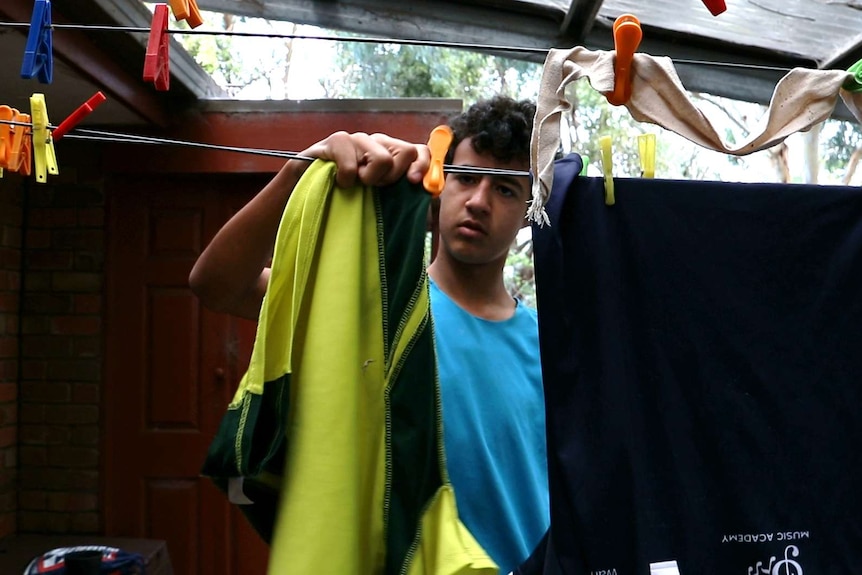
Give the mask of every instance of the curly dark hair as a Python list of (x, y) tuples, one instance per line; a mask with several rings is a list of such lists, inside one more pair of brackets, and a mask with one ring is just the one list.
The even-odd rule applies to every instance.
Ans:
[(489, 99), (480, 101), (474, 104), (465, 112), (453, 118), (449, 124), (455, 134), (447, 154), (446, 162), (451, 163), (456, 148), (464, 139), (472, 138), (472, 145), (475, 151), (480, 154), (488, 153), (498, 160), (504, 162), (516, 160), (529, 163), (530, 141), (536, 107), (534, 103), (528, 100), (519, 101), (509, 97), (499, 95)]

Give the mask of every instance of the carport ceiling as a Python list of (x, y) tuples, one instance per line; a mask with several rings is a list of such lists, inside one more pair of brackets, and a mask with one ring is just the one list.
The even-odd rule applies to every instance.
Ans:
[[(845, 69), (862, 57), (862, 0), (726, 0), (727, 11), (714, 18), (700, 0), (468, 0), (427, 2), (411, 0), (197, 0), (201, 9), (286, 21), (386, 38), (548, 49), (582, 45), (592, 49), (613, 49), (611, 26), (618, 15), (631, 12), (641, 20), (645, 36), (640, 51), (674, 58), (683, 83), (691, 90), (761, 103), (768, 102), (777, 80), (793, 66)], [(725, 67), (692, 63), (705, 61), (758, 65), (766, 68)], [(541, 60), (541, 55), (510, 55)]]

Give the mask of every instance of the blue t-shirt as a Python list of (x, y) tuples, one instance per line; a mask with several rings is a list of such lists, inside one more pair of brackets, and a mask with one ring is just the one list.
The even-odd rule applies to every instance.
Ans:
[(513, 317), (502, 321), (490, 321), (473, 316), (455, 303), (431, 281), (430, 293), (442, 401), (444, 436), (448, 470), (461, 520), (504, 573), (508, 573), (529, 556), (549, 526), (549, 505), (545, 432), (545, 411), (541, 374), (536, 311), (518, 303)]

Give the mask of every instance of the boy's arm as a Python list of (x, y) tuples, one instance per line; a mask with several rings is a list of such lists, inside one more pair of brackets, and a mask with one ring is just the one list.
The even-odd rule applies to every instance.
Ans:
[[(214, 310), (251, 319), (257, 319), (269, 277), (268, 263), (283, 210), (292, 191), (309, 164), (303, 160), (289, 160), (269, 183), (222, 227), (199, 257), (189, 276), (190, 287), (204, 305)], [(383, 185), (392, 183), (406, 174), (410, 181), (419, 182), (430, 164), (427, 147), (413, 144), (378, 134), (336, 132), (302, 152), (303, 156), (335, 161), (338, 167), (336, 179), (339, 186), (346, 187), (353, 185), (357, 180), (368, 185)]]

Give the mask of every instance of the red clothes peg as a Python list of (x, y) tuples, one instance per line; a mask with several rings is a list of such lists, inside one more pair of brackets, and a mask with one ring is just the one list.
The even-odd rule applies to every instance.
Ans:
[(153, 82), (157, 91), (168, 91), (170, 82), (169, 59), (170, 55), (169, 49), (168, 24), (168, 4), (157, 4), (155, 7), (145, 57), (143, 76), (144, 81)]
[(705, 5), (713, 16), (717, 16), (727, 10), (725, 0), (703, 0), (704, 5)]
[(91, 97), (58, 125), (53, 131), (52, 136), (54, 143), (61, 138), (71, 129), (75, 127), (81, 120), (91, 113), (97, 107), (106, 100), (105, 95), (100, 91)]
[(615, 81), (614, 90), (605, 94), (607, 101), (613, 105), (622, 105), (628, 102), (631, 96), (632, 65), (634, 54), (642, 39), (642, 32), (639, 20), (631, 14), (624, 14), (617, 18), (613, 27), (615, 50), (615, 61), (614, 65)]

